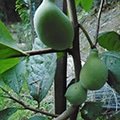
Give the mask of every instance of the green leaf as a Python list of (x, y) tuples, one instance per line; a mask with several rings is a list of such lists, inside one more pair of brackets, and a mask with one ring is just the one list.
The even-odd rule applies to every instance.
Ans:
[(81, 117), (81, 113), (79, 111), (77, 115), (77, 120), (85, 120)]
[(109, 120), (120, 120), (120, 112), (115, 113), (111, 118), (110, 116)]
[(33, 116), (28, 120), (48, 120), (48, 118), (43, 116), (37, 115)]
[(66, 53), (62, 52), (58, 52), (57, 55), (57, 59), (59, 59), (65, 56), (63, 55)]
[[(40, 102), (46, 95), (50, 88), (53, 82), (55, 73), (56, 65), (56, 54), (52, 53), (54, 54), (47, 54), (36, 56), (31, 56), (28, 61), (27, 65), (28, 79), (28, 83), (30, 91), (31, 96), (36, 100)], [(43, 48), (44, 45), (41, 43), (39, 39), (36, 39), (34, 45), (33, 44), (33, 49), (36, 50), (42, 48)]]
[(10, 116), (16, 112), (17, 110), (17, 108), (7, 108), (5, 109), (0, 111), (0, 120), (8, 120)]
[(23, 82), (25, 79), (26, 68), (25, 67), (25, 63), (26, 62), (22, 61), (21, 62), (12, 68), (5, 72), (1, 75), (1, 78), (4, 82), (6, 84), (12, 89), (13, 89), (13, 91), (17, 93), (18, 94), (19, 94), (23, 84)]
[(78, 2), (80, 1), (80, 3), (83, 9), (88, 12), (89, 10), (90, 12), (90, 8), (91, 9), (93, 4), (93, 0), (80, 0)]
[(18, 58), (9, 58), (7, 59), (0, 59), (0, 74), (1, 74), (13, 67), (17, 64), (19, 63), (20, 59)]
[(75, 3), (77, 6), (80, 5), (80, 0), (75, 0)]
[(101, 58), (102, 60), (106, 65), (108, 69), (112, 72), (111, 75), (110, 79), (108, 79), (108, 84), (113, 88), (119, 93), (120, 93), (120, 52), (114, 52), (116, 51), (112, 52), (105, 52), (101, 54)]
[(117, 33), (113, 31), (109, 31), (111, 32), (107, 32), (100, 34), (99, 38), (98, 36), (98, 41), (99, 45), (108, 50), (113, 51), (120, 51), (120, 35)]
[(82, 118), (84, 118), (86, 120), (96, 120), (101, 114), (103, 108), (102, 107), (103, 103), (99, 102), (86, 102), (84, 106), (83, 106), (81, 110), (81, 114)]
[(17, 47), (15, 39), (14, 41), (8, 30), (2, 22), (0, 20), (0, 59), (2, 59), (12, 57), (17, 55), (21, 55), (22, 54), (26, 55), (28, 54), (24, 54), (26, 53), (22, 51)]
[(16, 0), (16, 7), (15, 5), (16, 9), (17, 13), (18, 11), (20, 18), (21, 16), (22, 22), (24, 22), (28, 24), (29, 20), (29, 16), (27, 8), (25, 5), (25, 3), (28, 4), (27, 2), (29, 1), (20, 0)]

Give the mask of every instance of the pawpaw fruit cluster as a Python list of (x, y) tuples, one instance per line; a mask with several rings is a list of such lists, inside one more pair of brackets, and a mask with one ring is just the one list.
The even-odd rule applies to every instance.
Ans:
[(80, 73), (80, 80), (77, 82), (69, 86), (67, 90), (65, 95), (67, 99), (70, 103), (75, 105), (79, 105), (85, 102), (85, 101), (87, 97), (87, 91), (90, 90), (97, 90), (101, 88), (106, 82), (108, 78), (108, 70), (106, 66), (101, 60), (98, 55), (98, 50), (96, 49), (91, 49), (91, 51)]
[(47, 46), (54, 49), (59, 50), (63, 50), (69, 48), (73, 47), (72, 46), (73, 39), (74, 35), (74, 31), (73, 26), (71, 22), (67, 16), (55, 5), (54, 0), (43, 0), (43, 1), (39, 7), (37, 9), (34, 16), (34, 27), (37, 34), (40, 40)]

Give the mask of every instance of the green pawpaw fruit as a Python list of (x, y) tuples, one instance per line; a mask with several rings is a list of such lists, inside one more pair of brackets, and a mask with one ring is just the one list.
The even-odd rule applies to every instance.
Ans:
[(88, 56), (87, 60), (82, 69), (80, 73), (80, 81), (83, 87), (90, 90), (97, 90), (101, 88), (106, 82), (108, 77), (108, 70), (106, 66), (101, 60), (98, 55), (98, 53), (97, 49), (92, 49), (89, 56)]
[(38, 36), (43, 43), (47, 46), (57, 50), (63, 50), (69, 48), (73, 47), (72, 46), (73, 39), (74, 35), (74, 31), (73, 26), (71, 22), (67, 16), (55, 5), (54, 0), (43, 0), (43, 1), (39, 7), (37, 9), (34, 16), (34, 24), (35, 30)]
[(87, 97), (87, 90), (82, 87), (79, 82), (77, 82), (69, 86), (65, 94), (65, 96), (70, 103), (74, 105), (79, 105), (85, 102), (85, 101)]

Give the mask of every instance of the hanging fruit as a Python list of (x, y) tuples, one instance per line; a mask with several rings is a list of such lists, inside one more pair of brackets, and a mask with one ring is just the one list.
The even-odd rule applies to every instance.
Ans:
[(80, 82), (84, 88), (91, 90), (97, 90), (101, 88), (106, 82), (108, 77), (108, 70), (106, 66), (101, 60), (98, 55), (98, 50), (96, 49), (92, 49), (89, 56), (88, 56), (87, 60), (80, 73)]
[(67, 16), (56, 6), (54, 0), (43, 0), (43, 1), (39, 7), (37, 9), (34, 16), (34, 24), (35, 30), (40, 40), (47, 46), (54, 49), (59, 50), (63, 50), (69, 48), (73, 47), (72, 46), (73, 39), (74, 35), (74, 31), (73, 26), (71, 22)]

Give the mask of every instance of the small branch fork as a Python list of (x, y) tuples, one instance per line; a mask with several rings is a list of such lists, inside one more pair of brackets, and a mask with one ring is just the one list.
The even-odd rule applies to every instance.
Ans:
[(102, 11), (102, 10), (104, 3), (105, 0), (101, 0), (100, 6), (97, 17), (97, 25), (95, 26), (97, 26), (96, 30), (95, 39), (95, 44), (93, 44), (91, 39), (88, 33), (81, 24), (78, 24), (80, 29), (82, 30), (86, 37), (89, 43), (91, 48), (95, 48), (98, 42), (98, 38), (100, 26), (100, 22)]
[(14, 101), (24, 107), (24, 109), (27, 109), (34, 112), (39, 113), (52, 117), (58, 117), (58, 115), (56, 114), (49, 113), (45, 111), (31, 107), (23, 102), (24, 101), (19, 100), (13, 96), (6, 90), (4, 88), (0, 87), (0, 88), (4, 93), (8, 95), (9, 96), (5, 96), (8, 98)]

